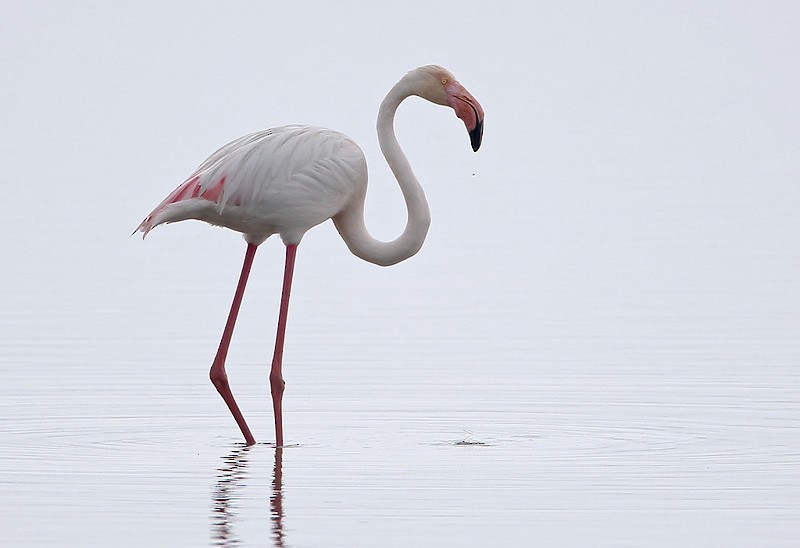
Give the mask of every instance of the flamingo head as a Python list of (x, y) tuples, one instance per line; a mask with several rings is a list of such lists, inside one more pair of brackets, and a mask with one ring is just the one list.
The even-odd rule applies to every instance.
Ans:
[(453, 107), (457, 117), (463, 121), (469, 134), (473, 151), (477, 151), (481, 145), (483, 130), (484, 111), (479, 103), (455, 78), (451, 73), (442, 67), (435, 65), (428, 65), (411, 72), (409, 76), (413, 75), (416, 81), (415, 94), (436, 104)]

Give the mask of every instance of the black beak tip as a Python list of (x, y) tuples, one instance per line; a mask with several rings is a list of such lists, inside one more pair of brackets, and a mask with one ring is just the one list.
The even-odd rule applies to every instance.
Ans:
[(483, 120), (478, 120), (476, 125), (469, 133), (472, 148), (474, 152), (477, 152), (481, 145), (483, 132)]

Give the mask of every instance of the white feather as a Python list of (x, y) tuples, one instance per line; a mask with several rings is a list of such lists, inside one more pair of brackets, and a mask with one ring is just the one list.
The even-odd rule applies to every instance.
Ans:
[[(334, 216), (353, 198), (354, 193), (365, 191), (367, 180), (366, 160), (360, 148), (344, 134), (324, 128), (293, 125), (270, 129), (244, 136), (222, 147), (206, 159), (189, 178), (152, 211), (137, 229), (145, 235), (157, 225), (189, 219), (199, 219), (215, 225), (225, 226), (244, 233), (249, 241), (263, 240), (278, 232), (287, 243), (297, 243), (308, 229)], [(208, 194), (223, 180), (221, 193)]]

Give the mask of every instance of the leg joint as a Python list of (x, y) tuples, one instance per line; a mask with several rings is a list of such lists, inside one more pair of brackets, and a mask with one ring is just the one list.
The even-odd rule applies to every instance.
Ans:
[(211, 381), (218, 391), (221, 392), (225, 390), (229, 390), (229, 384), (227, 375), (224, 370), (212, 368), (209, 373), (209, 377)]

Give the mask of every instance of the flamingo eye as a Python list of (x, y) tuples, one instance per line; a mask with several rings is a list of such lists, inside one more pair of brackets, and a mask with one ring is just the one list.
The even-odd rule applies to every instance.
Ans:
[(448, 82), (448, 78), (444, 77), (442, 77), (441, 80), (442, 85), (446, 85)]

